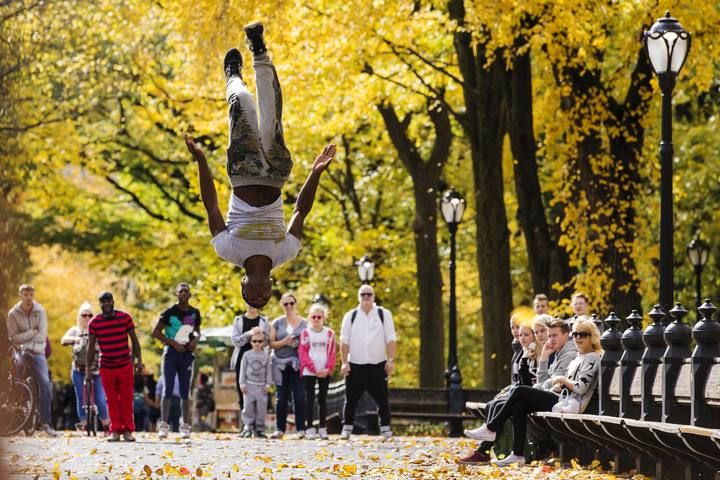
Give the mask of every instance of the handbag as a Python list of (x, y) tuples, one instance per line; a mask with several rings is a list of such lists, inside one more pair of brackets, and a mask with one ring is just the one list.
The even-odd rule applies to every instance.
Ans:
[(569, 390), (563, 388), (563, 390), (558, 401), (552, 408), (552, 412), (557, 413), (579, 413), (580, 407), (580, 402), (571, 394)]

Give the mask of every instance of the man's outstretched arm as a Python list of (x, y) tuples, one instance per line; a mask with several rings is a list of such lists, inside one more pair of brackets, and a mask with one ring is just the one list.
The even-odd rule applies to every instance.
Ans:
[(298, 239), (301, 239), (303, 229), (304, 221), (312, 208), (321, 175), (329, 166), (336, 152), (336, 145), (330, 144), (325, 147), (323, 151), (315, 160), (313, 164), (312, 169), (300, 191), (289, 225), (288, 232)]
[(184, 137), (186, 145), (192, 155), (198, 166), (199, 180), (202, 201), (207, 212), (209, 228), (213, 237), (225, 229), (225, 224), (218, 205), (217, 195), (213, 180), (212, 174), (207, 163), (204, 153), (189, 135), (185, 133)]

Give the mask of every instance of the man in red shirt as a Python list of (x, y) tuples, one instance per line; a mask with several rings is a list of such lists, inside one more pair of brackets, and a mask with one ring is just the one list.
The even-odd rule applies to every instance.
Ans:
[[(132, 359), (127, 341), (128, 335), (132, 343), (132, 355), (135, 359), (135, 371), (140, 375), (143, 370), (140, 345), (135, 332), (132, 317), (128, 314), (114, 309), (114, 298), (110, 292), (102, 292), (99, 297), (102, 312), (90, 321), (88, 328), (89, 334), (87, 356), (88, 365), (92, 364), (95, 351), (95, 342), (97, 341), (100, 353), (100, 377), (106, 394), (110, 419), (110, 437), (107, 441), (116, 442), (122, 437), (126, 441), (136, 441), (132, 434), (135, 429), (133, 414), (133, 389), (134, 381)], [(92, 381), (91, 370), (87, 368), (88, 381)]]

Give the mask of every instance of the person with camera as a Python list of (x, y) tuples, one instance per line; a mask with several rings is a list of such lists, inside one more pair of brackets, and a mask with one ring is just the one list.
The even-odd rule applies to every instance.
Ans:
[[(84, 407), (90, 404), (89, 399), (85, 399), (85, 372), (88, 367), (86, 363), (88, 340), (88, 324), (94, 315), (92, 305), (88, 302), (84, 302), (79, 308), (75, 325), (69, 328), (61, 340), (61, 345), (72, 346), (73, 357), (71, 371), (71, 377), (75, 392), (76, 400), (76, 407), (79, 423), (75, 426), (79, 430), (85, 430), (86, 426), (87, 413)], [(98, 349), (96, 348), (95, 360), (89, 367), (92, 373), (93, 390), (94, 394), (93, 399), (98, 412), (98, 417), (104, 428), (108, 427), (109, 421), (106, 398), (100, 377), (98, 362)]]
[(201, 316), (199, 310), (188, 303), (191, 296), (190, 288), (187, 283), (179, 283), (175, 290), (177, 303), (165, 310), (160, 316), (151, 335), (164, 344), (162, 362), (162, 374), (164, 378), (165, 385), (161, 403), (161, 421), (158, 426), (158, 438), (167, 438), (169, 430), (168, 420), (170, 413), (171, 401), (169, 397), (173, 391), (176, 378), (179, 383), (179, 389), (183, 422), (180, 426), (181, 437), (186, 439), (190, 437), (192, 423), (189, 396), (194, 366), (195, 352), (200, 336)]
[[(498, 466), (507, 466), (512, 464), (525, 465), (524, 450), (527, 427), (527, 414), (536, 411), (550, 411), (560, 398), (562, 380), (574, 384), (577, 391), (587, 388), (584, 379), (568, 373), (571, 362), (578, 356), (577, 342), (570, 341), (570, 327), (562, 320), (554, 320), (549, 326), (548, 341), (543, 348), (538, 362), (537, 381), (534, 386), (518, 386), (511, 390), (501, 408), (480, 428), (465, 432), (468, 437), (488, 443), (494, 443), (497, 433), (505, 422), (512, 417), (513, 431), (513, 450), (511, 454), (500, 460), (493, 462)], [(592, 322), (582, 321), (573, 329), (582, 327), (597, 330)], [(548, 366), (550, 355), (556, 351), (555, 359), (551, 366)], [(588, 335), (579, 333), (572, 338)]]
[(276, 430), (269, 438), (282, 439), (286, 431), (289, 398), (291, 391), (293, 395), (296, 426), (296, 430), (299, 438), (304, 438), (305, 434), (304, 402), (305, 398), (303, 383), (301, 377), (299, 352), (298, 351), (300, 334), (307, 328), (307, 322), (297, 311), (297, 301), (294, 295), (290, 293), (286, 293), (279, 299), (285, 314), (273, 320), (270, 329), (270, 346), (273, 350), (272, 357), (272, 364), (273, 382), (276, 386)]

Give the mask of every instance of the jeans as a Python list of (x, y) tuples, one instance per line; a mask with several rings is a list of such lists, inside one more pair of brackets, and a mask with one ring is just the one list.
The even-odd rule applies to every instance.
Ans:
[(294, 409), (296, 424), (296, 431), (305, 431), (305, 420), (304, 416), (305, 402), (303, 384), (300, 376), (300, 372), (295, 370), (288, 364), (282, 372), (282, 385), (277, 385), (276, 410), (276, 418), (277, 430), (285, 432), (288, 410), (289, 397), (291, 392), (294, 400)]
[[(86, 411), (84, 407), (85, 403), (85, 389), (84, 387), (85, 373), (73, 369), (71, 372), (76, 398), (76, 407), (79, 420), (86, 421)], [(99, 374), (93, 376), (94, 403), (97, 407), (99, 420), (104, 421), (108, 419), (108, 413), (106, 397)]]
[(20, 358), (20, 366), (25, 368), (31, 377), (37, 382), (39, 397), (39, 408), (40, 423), (52, 425), (51, 416), (51, 406), (53, 393), (53, 388), (49, 378), (49, 374), (47, 360), (44, 354), (37, 354), (28, 352)]
[(491, 431), (498, 432), (502, 425), (507, 419), (512, 418), (513, 430), (513, 454), (520, 456), (524, 454), (524, 446), (526, 438), (527, 424), (527, 414), (539, 411), (551, 411), (553, 407), (559, 398), (557, 394), (537, 388), (526, 386), (518, 386), (512, 392), (498, 412), (487, 422), (487, 428)]
[(257, 97), (257, 105), (242, 79), (236, 76), (230, 77), (226, 84), (226, 98), (229, 105), (229, 124), (230, 138), (227, 154), (227, 172), (232, 186), (261, 185), (282, 188), (289, 175), (293, 165), (290, 153), (285, 145), (282, 124), (282, 95), (276, 71), (267, 52), (253, 57), (253, 67), (255, 71)]

